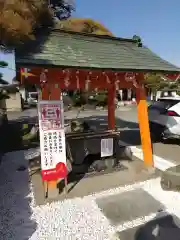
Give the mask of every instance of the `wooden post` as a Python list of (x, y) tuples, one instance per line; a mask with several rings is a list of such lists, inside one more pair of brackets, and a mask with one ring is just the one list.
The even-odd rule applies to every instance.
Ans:
[(49, 100), (49, 93), (48, 86), (46, 85), (44, 86), (43, 86), (41, 95), (41, 99), (44, 100)]
[(108, 129), (111, 130), (115, 130), (115, 96), (116, 92), (115, 85), (114, 82), (108, 90)]
[(50, 100), (60, 100), (61, 94), (61, 89), (59, 88), (59, 84), (51, 84), (50, 87)]
[(139, 125), (140, 129), (141, 141), (144, 159), (144, 162), (147, 167), (154, 167), (153, 156), (152, 151), (152, 147), (150, 133), (149, 124), (148, 113), (147, 108), (146, 95), (144, 87), (141, 87), (136, 89), (136, 97), (138, 113)]
[[(45, 85), (42, 89), (42, 100), (60, 100), (60, 96), (61, 92), (58, 85), (52, 84), (50, 85)], [(53, 180), (55, 181), (49, 181), (45, 183), (44, 184), (45, 197), (46, 195), (49, 198), (53, 198), (57, 197), (57, 196), (59, 192), (57, 186), (58, 183), (57, 180)]]

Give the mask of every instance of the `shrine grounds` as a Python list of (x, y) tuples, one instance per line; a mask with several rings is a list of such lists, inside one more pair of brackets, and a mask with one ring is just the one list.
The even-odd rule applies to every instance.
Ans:
[[(127, 170), (85, 179), (69, 186), (69, 192), (66, 197), (63, 192), (56, 201), (45, 202), (43, 197), (37, 174), (30, 182), (28, 170), (23, 171), (19, 171), (19, 166), (23, 166), (27, 167), (28, 163), (26, 159), (27, 151), (18, 151), (5, 154), (0, 167), (1, 172), (0, 177), (0, 191), (1, 195), (0, 202), (0, 239), (16, 239), (20, 240), (29, 239), (37, 240), (60, 239), (89, 239), (93, 240), (106, 239), (136, 240), (153, 239), (176, 239), (175, 237), (180, 235), (180, 207), (179, 203), (180, 197), (180, 193), (173, 191), (162, 191), (160, 184), (160, 179), (162, 172), (168, 168), (179, 164), (180, 148), (178, 142), (158, 143), (153, 143), (153, 149), (155, 165), (156, 169), (151, 171), (143, 167), (143, 158), (140, 143), (139, 131), (135, 106), (127, 106), (116, 110), (116, 122), (120, 131), (122, 144), (130, 146), (135, 160), (131, 163), (124, 161), (123, 163), (127, 168)], [(107, 114), (105, 110), (82, 111), (78, 117), (88, 120), (91, 124), (100, 128), (105, 128), (107, 124)], [(32, 117), (36, 117), (36, 109), (25, 112), (20, 116), (17, 115), (13, 118)], [(65, 113), (65, 119), (76, 118), (78, 111), (70, 111)]]

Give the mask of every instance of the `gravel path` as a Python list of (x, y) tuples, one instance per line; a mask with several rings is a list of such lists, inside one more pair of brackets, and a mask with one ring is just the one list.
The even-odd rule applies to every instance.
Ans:
[(33, 240), (53, 240), (57, 239), (70, 240), (89, 240), (99, 240), (112, 239), (108, 237), (118, 230), (122, 231), (129, 228), (140, 225), (154, 218), (157, 213), (154, 213), (117, 226), (112, 226), (107, 218), (103, 214), (96, 204), (96, 199), (122, 192), (134, 190), (140, 188), (146, 191), (158, 201), (164, 204), (166, 212), (170, 212), (180, 217), (180, 207), (179, 203), (180, 199), (180, 194), (173, 192), (165, 192), (161, 190), (159, 183), (159, 178), (135, 184), (134, 185), (117, 188), (82, 198), (79, 198), (51, 203), (40, 207), (35, 205), (34, 198), (28, 176), (28, 171), (17, 171), (18, 167), (23, 164), (27, 164), (24, 158), (24, 151), (18, 151), (20, 152), (9, 153), (5, 155), (0, 170), (0, 191), (1, 195), (0, 200), (0, 239), (6, 240), (24, 240), (28, 239)]

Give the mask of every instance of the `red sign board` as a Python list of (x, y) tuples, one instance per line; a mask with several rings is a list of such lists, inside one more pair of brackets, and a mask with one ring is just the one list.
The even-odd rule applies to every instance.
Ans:
[(64, 178), (67, 176), (67, 169), (66, 165), (62, 162), (59, 162), (54, 169), (42, 170), (42, 177), (43, 181), (51, 181), (59, 179)]
[(59, 120), (61, 116), (61, 110), (60, 105), (56, 105), (46, 104), (43, 105), (42, 103), (41, 108), (41, 119), (44, 120), (48, 120), (52, 119), (50, 120), (56, 119), (54, 120)]

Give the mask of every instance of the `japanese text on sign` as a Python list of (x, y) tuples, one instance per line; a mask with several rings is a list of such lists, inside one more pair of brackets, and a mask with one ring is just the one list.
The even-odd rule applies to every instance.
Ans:
[(40, 101), (39, 106), (39, 115), (40, 135), (41, 157), (41, 162), (42, 176), (44, 181), (56, 179), (63, 177), (65, 177), (66, 172), (66, 151), (65, 140), (64, 123), (63, 104), (62, 100), (58, 101)]
[(41, 134), (41, 150), (42, 148), (41, 155), (42, 159), (41, 160), (42, 168), (43, 170), (48, 169), (52, 169), (56, 167), (56, 165), (59, 161), (64, 162), (66, 161), (66, 156), (65, 141), (65, 137), (63, 129), (58, 131), (42, 131)]

